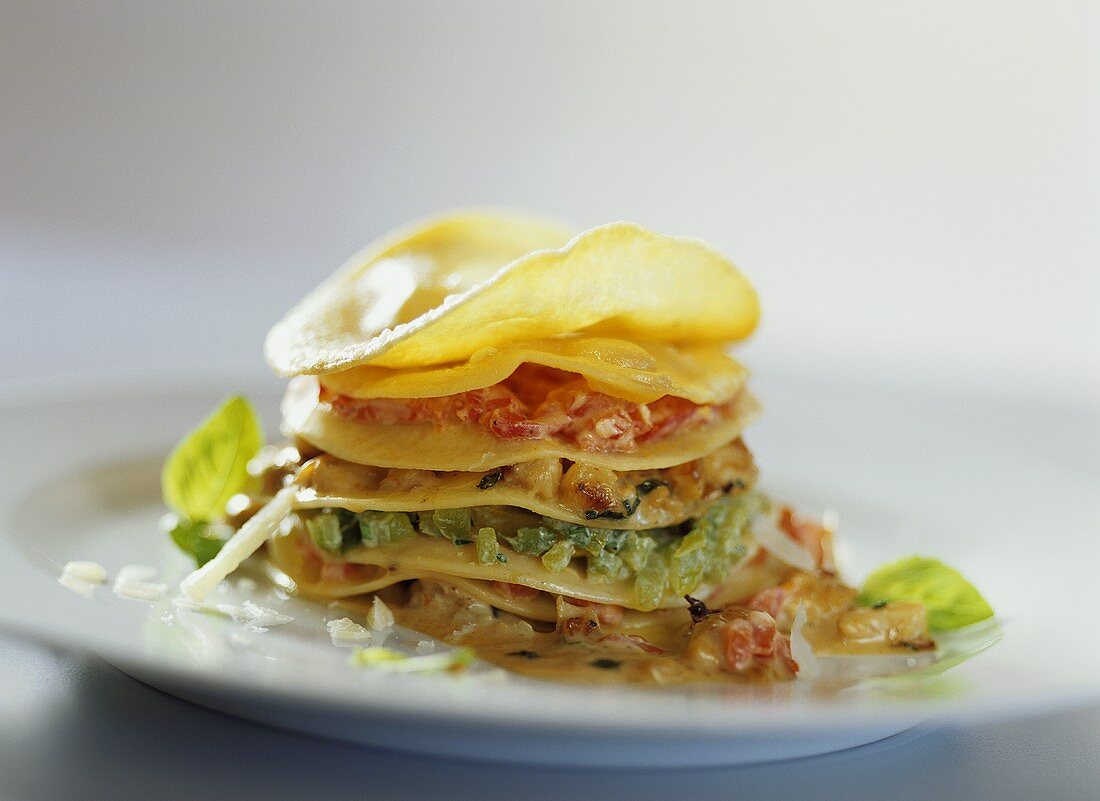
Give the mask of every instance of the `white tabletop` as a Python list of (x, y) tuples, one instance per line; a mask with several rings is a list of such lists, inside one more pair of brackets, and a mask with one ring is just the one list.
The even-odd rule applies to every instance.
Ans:
[(208, 798), (248, 799), (366, 797), (378, 799), (561, 799), (568, 798), (631, 799), (830, 798), (845, 799), (1018, 799), (1022, 801), (1100, 798), (1100, 705), (1030, 719), (961, 728), (921, 728), (872, 745), (821, 757), (746, 767), (677, 771), (578, 770), (455, 761), (372, 749), (275, 730), (193, 706), (145, 686), (94, 657), (57, 652), (43, 645), (0, 637), (0, 799), (156, 798), (162, 800)]

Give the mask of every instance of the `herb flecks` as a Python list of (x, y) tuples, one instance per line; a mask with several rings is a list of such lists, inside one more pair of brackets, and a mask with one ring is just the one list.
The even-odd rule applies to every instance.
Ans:
[(669, 486), (668, 482), (658, 479), (647, 479), (637, 484), (635, 488), (639, 496), (643, 496), (647, 495), (659, 487), (667, 487)]
[(587, 510), (585, 513), (585, 519), (591, 520), (598, 519), (624, 519), (626, 515), (621, 512), (613, 510)]
[(618, 669), (622, 663), (620, 660), (605, 658), (601, 658), (590, 661), (589, 664), (593, 667), (608, 670)]
[(486, 490), (495, 486), (503, 476), (503, 470), (499, 469), (495, 471), (487, 474), (482, 477), (477, 484), (477, 488), (480, 490)]
[(541, 657), (540, 653), (525, 649), (519, 650), (507, 653), (508, 656), (513, 656), (531, 660), (537, 659)]
[(694, 624), (701, 621), (709, 615), (719, 613), (720, 610), (710, 610), (702, 600), (695, 598), (690, 595), (683, 595), (688, 604), (688, 610)]
[(621, 504), (624, 511), (621, 512), (613, 509), (597, 510), (587, 510), (584, 515), (587, 520), (604, 519), (621, 520), (631, 516), (635, 513), (640, 505), (641, 501), (640, 497), (635, 497), (622, 500)]

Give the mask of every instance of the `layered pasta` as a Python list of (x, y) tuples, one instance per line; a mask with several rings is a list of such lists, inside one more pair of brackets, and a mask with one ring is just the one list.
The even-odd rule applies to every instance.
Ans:
[[(708, 246), (619, 222), (574, 236), (550, 223), (474, 213), (409, 228), (368, 248), (292, 310), (270, 334), (265, 351), (274, 368), (291, 379), (282, 409), (285, 444), (252, 461), (257, 481), (249, 502), (231, 521), (239, 531), (219, 554), (183, 583), (185, 591), (198, 597), (259, 548), (303, 596), (356, 607), (383, 598), (401, 623), (449, 642), (474, 646), (481, 657), (522, 673), (565, 680), (667, 683), (706, 680), (768, 681), (792, 678), (799, 668), (789, 649), (796, 610), (826, 620), (854, 612), (856, 593), (836, 578), (829, 529), (776, 503), (757, 488), (758, 472), (743, 433), (760, 411), (745, 370), (726, 350), (753, 330), (760, 313), (755, 293), (741, 272)], [(872, 613), (868, 640), (884, 647), (930, 648), (922, 609), (893, 607), (889, 626)]]

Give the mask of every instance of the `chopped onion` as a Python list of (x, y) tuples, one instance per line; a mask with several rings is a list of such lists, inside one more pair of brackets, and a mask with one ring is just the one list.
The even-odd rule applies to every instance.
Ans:
[(754, 519), (751, 528), (754, 536), (762, 548), (784, 563), (799, 570), (810, 572), (817, 572), (817, 565), (813, 557), (797, 542), (778, 528), (772, 516), (759, 515)]
[(895, 654), (816, 654), (802, 631), (807, 619), (804, 606), (800, 604), (791, 629), (790, 648), (792, 657), (799, 666), (798, 677), (812, 680), (852, 681), (874, 677), (898, 674), (929, 666), (937, 660), (936, 651), (910, 652)]

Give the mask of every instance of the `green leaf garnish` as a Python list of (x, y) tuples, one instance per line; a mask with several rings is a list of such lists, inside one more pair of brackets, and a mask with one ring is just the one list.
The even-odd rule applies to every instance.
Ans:
[(250, 403), (244, 397), (234, 396), (225, 401), (221, 407), (178, 443), (166, 461), (162, 474), (162, 492), (167, 505), (190, 520), (206, 522), (223, 517), (227, 501), (244, 488), (249, 477), (246, 466), (263, 444), (264, 436), (258, 416)]
[(195, 559), (197, 566), (201, 567), (217, 555), (225, 541), (214, 533), (208, 524), (200, 521), (192, 521), (183, 517), (179, 517), (168, 533), (177, 546)]
[(881, 567), (869, 576), (859, 593), (859, 602), (867, 606), (896, 601), (922, 603), (928, 611), (930, 628), (937, 630), (954, 630), (990, 618), (995, 613), (975, 587), (957, 571), (936, 559), (912, 556)]

